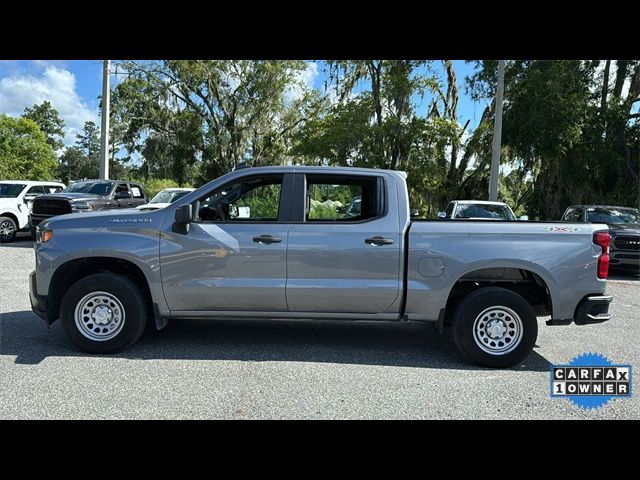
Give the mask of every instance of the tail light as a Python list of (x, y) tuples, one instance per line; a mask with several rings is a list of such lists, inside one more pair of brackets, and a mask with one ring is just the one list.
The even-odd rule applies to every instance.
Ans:
[(607, 232), (595, 232), (593, 235), (593, 243), (601, 247), (602, 251), (601, 255), (598, 258), (598, 265), (597, 274), (598, 278), (602, 279), (606, 279), (608, 277), (609, 263), (609, 249), (611, 242), (611, 235)]

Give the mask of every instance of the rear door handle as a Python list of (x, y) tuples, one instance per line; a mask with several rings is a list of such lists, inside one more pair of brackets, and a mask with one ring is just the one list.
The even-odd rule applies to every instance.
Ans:
[(373, 236), (375, 237), (368, 238), (363, 241), (367, 244), (370, 244), (376, 246), (386, 245), (390, 245), (394, 243), (394, 240), (390, 238), (386, 238), (381, 236)]
[(279, 237), (277, 237), (270, 235), (259, 235), (261, 236), (257, 236), (253, 237), (253, 242), (264, 244), (280, 243), (283, 240)]

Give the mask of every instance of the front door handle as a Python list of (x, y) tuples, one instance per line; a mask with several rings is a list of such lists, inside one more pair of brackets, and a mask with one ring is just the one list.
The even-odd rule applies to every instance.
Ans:
[(261, 236), (257, 236), (253, 237), (253, 242), (264, 244), (280, 243), (283, 240), (279, 237), (277, 237), (270, 235), (259, 235)]
[(364, 240), (366, 244), (374, 245), (375, 246), (390, 245), (394, 243), (394, 240), (390, 238), (386, 238), (381, 236), (373, 236), (375, 237), (368, 238)]

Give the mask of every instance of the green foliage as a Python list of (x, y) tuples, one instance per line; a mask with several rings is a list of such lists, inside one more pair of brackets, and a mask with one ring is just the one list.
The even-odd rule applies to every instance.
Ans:
[(60, 117), (58, 111), (53, 107), (49, 101), (45, 101), (41, 104), (26, 108), (22, 116), (23, 118), (33, 120), (39, 127), (41, 131), (45, 134), (47, 142), (55, 152), (64, 146), (62, 139), (64, 135), (64, 129), (65, 123)]
[[(117, 145), (142, 156), (142, 162), (129, 173), (143, 179), (172, 178), (179, 184), (199, 185), (233, 169), (241, 160), (253, 165), (295, 164), (355, 166), (406, 170), (412, 208), (418, 208), (423, 216), (432, 217), (452, 199), (487, 199), (495, 111), (496, 61), (476, 61), (476, 71), (465, 80), (457, 79), (452, 60), (441, 61), (443, 76), (435, 73), (433, 61), (390, 60), (326, 61), (328, 78), (324, 95), (303, 85), (301, 73), (307, 64), (296, 61), (180, 61), (124, 62), (119, 65), (128, 76), (115, 88), (112, 97), (113, 156)], [(509, 173), (501, 177), (498, 195), (518, 213), (544, 219), (556, 219), (569, 203), (590, 202), (636, 205), (640, 204), (640, 129), (638, 103), (640, 96), (640, 61), (607, 61), (610, 68), (603, 71), (601, 61), (546, 61), (514, 60), (506, 62), (504, 115), (501, 163)], [(469, 131), (458, 114), (459, 87), (463, 82), (472, 98), (487, 105), (475, 130)], [(274, 213), (274, 199), (250, 198), (255, 211)], [(416, 103), (427, 94), (432, 99), (425, 113), (420, 113)], [(334, 213), (315, 206), (318, 215)]]
[(54, 152), (45, 135), (33, 120), (22, 118), (13, 118), (0, 113), (0, 179), (31, 180), (47, 180), (52, 178), (57, 164)]
[[(198, 61), (123, 62), (121, 66), (128, 74), (127, 78), (116, 87), (113, 97), (114, 118), (124, 125), (122, 140), (130, 151), (139, 151), (144, 155), (143, 176), (150, 176), (171, 171), (171, 177), (200, 184), (229, 171), (240, 162), (247, 161), (254, 165), (282, 164), (288, 160), (288, 139), (303, 122), (305, 118), (312, 115), (321, 102), (318, 94), (305, 87), (300, 75), (307, 65), (301, 61), (264, 61), (244, 60)], [(150, 135), (143, 141), (139, 140), (146, 132)], [(191, 170), (195, 164), (201, 164), (197, 170)]]
[(318, 203), (311, 205), (308, 217), (311, 219), (328, 219), (333, 220), (339, 218), (343, 216), (343, 214), (339, 213), (335, 205)]
[(250, 191), (241, 197), (238, 201), (233, 204), (237, 207), (250, 207), (250, 218), (267, 218), (274, 219), (278, 217), (278, 213), (281, 189), (281, 184), (274, 184), (261, 186)]

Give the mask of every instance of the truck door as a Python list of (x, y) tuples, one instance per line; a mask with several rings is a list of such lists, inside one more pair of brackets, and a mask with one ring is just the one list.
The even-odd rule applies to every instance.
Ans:
[(207, 193), (194, 203), (194, 219), (187, 232), (173, 231), (173, 214), (167, 214), (163, 223), (160, 245), (161, 269), (165, 297), (171, 310), (179, 312), (253, 311), (272, 312), (287, 312), (285, 295), (287, 238), (290, 191), (293, 175), (276, 174), (244, 176)]
[(138, 184), (131, 183), (129, 184), (132, 197), (133, 208), (138, 206), (146, 203), (146, 199), (142, 187)]
[(290, 311), (295, 312), (376, 314), (385, 312), (392, 313), (400, 296), (401, 281), (400, 276), (402, 238), (398, 220), (396, 190), (386, 189), (384, 177), (376, 175), (322, 174), (296, 174), (293, 205), (305, 206), (298, 212), (292, 211), (292, 217), (299, 221), (290, 226), (287, 259), (287, 302)]
[(135, 206), (132, 196), (131, 192), (127, 183), (118, 183), (115, 190), (114, 194), (114, 198), (117, 204), (118, 208), (131, 208)]

